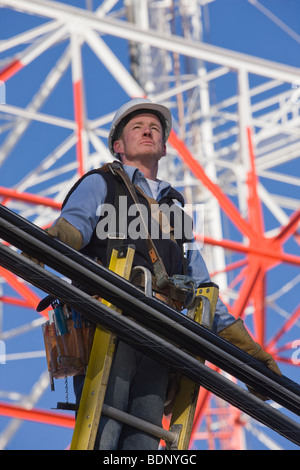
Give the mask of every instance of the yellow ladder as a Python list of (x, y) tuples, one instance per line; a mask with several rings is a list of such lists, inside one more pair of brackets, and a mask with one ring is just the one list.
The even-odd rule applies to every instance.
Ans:
[[(183, 450), (188, 449), (199, 390), (199, 386), (182, 375), (180, 382), (180, 388), (175, 400), (169, 431), (146, 422), (104, 405), (104, 399), (115, 349), (117, 337), (97, 326), (85, 379), (71, 444), (70, 450), (93, 450), (102, 412), (114, 418), (150, 433), (165, 440), (169, 448), (173, 450)], [(193, 310), (189, 311), (189, 315), (208, 328), (212, 326), (215, 308), (218, 297), (218, 291), (217, 286), (213, 285), (198, 288), (196, 295), (196, 302)], [(129, 247), (113, 249), (110, 262), (109, 269), (128, 280), (130, 279), (135, 248)], [(121, 311), (103, 299), (103, 303), (121, 314)]]
[[(116, 336), (104, 330), (99, 326), (97, 326), (95, 332), (93, 343), (79, 407), (72, 439), (70, 449), (73, 450), (93, 450), (99, 423), (102, 411), (103, 403), (116, 343)], [(129, 280), (135, 251), (133, 247), (129, 246), (112, 250), (109, 269), (128, 280)], [(102, 299), (103, 303), (121, 314), (121, 311)]]
[[(197, 403), (200, 387), (189, 379), (181, 375), (179, 383), (179, 390), (175, 398), (170, 424), (170, 431), (179, 434), (177, 450), (187, 450), (189, 446)], [(188, 314), (193, 319), (207, 328), (211, 329), (212, 327), (219, 289), (213, 282), (198, 288), (196, 294), (196, 303), (194, 307)], [(204, 362), (199, 356), (197, 360)]]

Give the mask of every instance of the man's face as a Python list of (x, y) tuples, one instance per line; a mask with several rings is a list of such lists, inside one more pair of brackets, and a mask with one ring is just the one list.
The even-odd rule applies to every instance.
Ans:
[(123, 130), (122, 134), (119, 139), (115, 141), (114, 146), (115, 152), (121, 155), (125, 155), (128, 160), (134, 160), (146, 157), (154, 158), (158, 161), (162, 156), (166, 155), (166, 147), (164, 142), (162, 126), (158, 117), (150, 113), (143, 113), (132, 118), (126, 125)]

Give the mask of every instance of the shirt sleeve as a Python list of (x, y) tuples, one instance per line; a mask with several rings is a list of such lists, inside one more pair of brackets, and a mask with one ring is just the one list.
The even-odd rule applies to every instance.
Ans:
[(100, 207), (105, 201), (107, 193), (107, 185), (101, 174), (92, 174), (83, 179), (82, 181), (70, 196), (61, 213), (61, 217), (63, 217), (71, 224), (80, 231), (83, 239), (82, 248), (87, 245), (90, 240), (98, 221), (100, 212)]
[[(195, 281), (197, 285), (204, 283), (211, 282), (211, 280), (204, 260), (197, 246), (196, 242), (191, 244), (187, 253), (188, 265), (188, 275), (192, 277)], [(213, 330), (216, 334), (225, 328), (235, 321), (235, 318), (229, 313), (227, 308), (220, 298), (219, 298), (217, 303), (214, 320), (213, 326)]]

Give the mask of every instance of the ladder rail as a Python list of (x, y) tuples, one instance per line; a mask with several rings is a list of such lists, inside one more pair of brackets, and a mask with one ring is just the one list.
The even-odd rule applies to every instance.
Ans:
[[(97, 325), (95, 333), (81, 397), (74, 431), (71, 444), (71, 450), (93, 450), (101, 417), (105, 396), (116, 345), (117, 337), (104, 329)], [(109, 269), (129, 280), (135, 251), (132, 247), (120, 247), (112, 250)], [(111, 304), (103, 299), (100, 299), (102, 303), (121, 315), (121, 311)]]

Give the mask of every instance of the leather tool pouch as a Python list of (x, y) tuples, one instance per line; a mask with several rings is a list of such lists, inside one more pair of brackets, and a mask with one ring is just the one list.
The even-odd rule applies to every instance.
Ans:
[(53, 383), (53, 378), (57, 378), (56, 379), (85, 374), (88, 363), (94, 337), (95, 327), (92, 323), (84, 321), (79, 313), (68, 309), (66, 306), (56, 305), (50, 319), (43, 326), (43, 332), (48, 370), (50, 375), (51, 383)]

